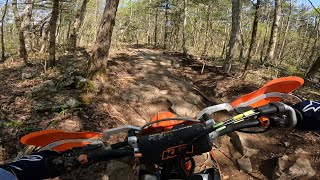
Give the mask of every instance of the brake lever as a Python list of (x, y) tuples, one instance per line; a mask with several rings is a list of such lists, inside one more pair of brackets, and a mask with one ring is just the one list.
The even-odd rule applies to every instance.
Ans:
[(71, 157), (61, 156), (52, 160), (51, 162), (54, 168), (61, 174), (63, 174), (71, 172), (77, 169), (80, 165), (80, 164), (76, 157)]
[(104, 149), (104, 145), (100, 143), (96, 143), (98, 144), (89, 144), (81, 148), (77, 148), (71, 149), (65, 152), (60, 156), (56, 158), (51, 161), (52, 165), (62, 174), (71, 172), (75, 170), (79, 167), (86, 167), (96, 162), (92, 159), (88, 158), (88, 154), (91, 154), (96, 152), (94, 151), (99, 151), (102, 149)]

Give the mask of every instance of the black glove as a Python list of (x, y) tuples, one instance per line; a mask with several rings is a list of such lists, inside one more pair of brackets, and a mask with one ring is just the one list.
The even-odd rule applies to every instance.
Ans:
[(8, 164), (6, 169), (10, 170), (16, 175), (19, 180), (39, 180), (43, 179), (52, 178), (59, 176), (59, 172), (56, 169), (52, 164), (52, 160), (60, 156), (58, 152), (46, 150), (29, 155), (25, 155), (20, 158), (17, 160)]
[(297, 128), (303, 130), (320, 130), (320, 101), (313, 101), (305, 100), (307, 101), (303, 101), (292, 106), (295, 110), (296, 108), (298, 119)]

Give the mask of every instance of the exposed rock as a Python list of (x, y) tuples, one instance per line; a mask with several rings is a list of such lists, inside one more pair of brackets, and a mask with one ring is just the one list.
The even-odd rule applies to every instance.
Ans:
[(239, 152), (243, 155), (245, 155), (248, 148), (246, 147), (246, 143), (243, 137), (237, 132), (233, 132), (229, 134), (230, 140), (230, 141), (238, 152)]
[(49, 101), (46, 101), (42, 100), (44, 101), (39, 101), (34, 104), (33, 109), (37, 111), (42, 111), (40, 112), (45, 111), (50, 111), (56, 108), (54, 108), (54, 103)]
[(181, 116), (191, 117), (195, 117), (199, 111), (199, 109), (193, 104), (182, 101), (177, 100), (173, 101), (170, 100), (171, 103), (172, 101), (172, 104), (171, 109), (176, 113)]
[(132, 172), (131, 173), (132, 167), (125, 163), (117, 161), (112, 160), (108, 162), (107, 168), (104, 173), (104, 174), (101, 179), (106, 180), (119, 179), (130, 179)]
[(67, 88), (75, 88), (80, 89), (85, 87), (87, 83), (87, 79), (81, 76), (71, 76), (73, 77), (68, 77), (59, 82), (58, 87), (60, 88), (58, 89)]
[(31, 87), (29, 93), (29, 95), (33, 96), (37, 94), (37, 93), (41, 91), (50, 92), (56, 92), (57, 90), (56, 86), (55, 88), (55, 84), (52, 80), (48, 80), (46, 81), (45, 81), (39, 85)]
[(288, 147), (292, 144), (290, 142), (284, 142), (285, 147)]
[(272, 174), (273, 179), (283, 180), (287, 179), (291, 179), (300, 177), (305, 176), (309, 177), (309, 178), (315, 175), (315, 172), (311, 166), (310, 162), (309, 161), (306, 157), (300, 157), (293, 163), (287, 155), (285, 155), (278, 159), (278, 162), (273, 172), (273, 176)]
[(294, 152), (296, 154), (300, 155), (304, 155), (309, 154), (309, 153), (305, 151), (301, 148), (297, 148)]
[(70, 87), (75, 84), (75, 78), (73, 77), (70, 77), (66, 78), (60, 82), (59, 83), (58, 85), (59, 89)]
[(238, 164), (240, 170), (244, 170), (243, 171), (248, 173), (251, 172), (252, 172), (252, 165), (250, 159), (250, 158), (244, 156), (244, 157), (241, 158), (237, 160), (237, 164)]
[(32, 73), (26, 72), (23, 72), (21, 75), (23, 80), (24, 79), (29, 79), (33, 78), (33, 77)]
[(74, 98), (71, 98), (67, 100), (66, 103), (67, 107), (71, 108), (75, 108), (80, 106), (81, 104), (82, 103)]
[(168, 90), (161, 90), (159, 93), (163, 95), (168, 94)]
[(81, 76), (75, 76), (74, 78), (75, 82), (75, 86), (77, 89), (81, 89), (81, 88), (85, 87), (85, 86), (87, 83), (87, 79)]
[(245, 154), (246, 157), (251, 157), (257, 154), (258, 154), (259, 150), (257, 149), (247, 148)]
[(289, 174), (293, 176), (293, 177), (297, 177), (304, 176), (311, 177), (315, 175), (315, 172), (311, 166), (311, 165), (308, 159), (307, 158), (299, 157), (296, 161), (289, 169)]

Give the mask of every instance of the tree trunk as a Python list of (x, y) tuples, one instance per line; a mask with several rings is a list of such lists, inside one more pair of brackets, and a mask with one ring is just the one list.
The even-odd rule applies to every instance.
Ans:
[(186, 40), (186, 33), (187, 17), (187, 0), (184, 0), (183, 6), (184, 8), (184, 14), (183, 18), (184, 18), (183, 22), (182, 35), (182, 46), (183, 54), (186, 55), (187, 55)]
[(291, 17), (293, 6), (292, 2), (290, 0), (290, 7), (289, 11), (286, 25), (285, 30), (283, 37), (283, 40), (281, 45), (280, 48), (278, 56), (278, 58), (277, 58), (279, 62), (278, 65), (280, 65), (282, 63), (283, 59), (282, 60), (283, 56), (285, 50), (286, 42), (287, 35), (289, 30)]
[(62, 19), (62, 11), (61, 7), (59, 8), (60, 10), (57, 22), (56, 35), (56, 43), (59, 44), (60, 44), (61, 41), (62, 31), (60, 31), (61, 27), (63, 23), (64, 19)]
[(75, 18), (73, 23), (72, 28), (69, 35), (68, 45), (70, 49), (76, 48), (77, 41), (77, 37), (80, 29), (83, 22), (84, 16), (85, 16), (86, 8), (87, 4), (89, 0), (83, 0), (82, 3), (81, 8), (77, 10)]
[(230, 39), (228, 45), (228, 51), (222, 68), (225, 73), (230, 73), (232, 60), (234, 57), (236, 46), (239, 29), (240, 25), (241, 7), (241, 0), (232, 0), (232, 23), (231, 34)]
[(51, 18), (49, 23), (50, 27), (49, 45), (49, 60), (48, 65), (51, 66), (55, 66), (56, 64), (56, 59), (55, 55), (56, 47), (55, 48), (56, 42), (56, 33), (57, 21), (59, 14), (59, 0), (54, 0), (53, 3), (52, 9), (52, 13)]
[(255, 5), (255, 14), (253, 24), (251, 38), (248, 54), (244, 69), (243, 74), (244, 75), (248, 67), (250, 61), (252, 57), (253, 48), (255, 44), (257, 32), (259, 17), (259, 12), (261, 0), (257, 0), (256, 4)]
[(99, 72), (105, 73), (106, 68), (107, 64), (107, 58), (108, 56), (111, 43), (112, 34), (115, 23), (116, 16), (118, 4), (119, 4), (119, 0), (111, 0), (113, 1), (106, 0), (106, 4), (102, 17), (98, 31), (96, 40), (93, 52), (91, 57), (88, 63), (88, 75), (91, 79), (92, 78)]
[(269, 11), (270, 6), (269, 1), (267, 1), (267, 5), (266, 9), (267, 13), (266, 24), (266, 29), (264, 34), (263, 43), (261, 50), (260, 57), (260, 62), (263, 63), (264, 51), (267, 41), (268, 30), (269, 28), (268, 29), (269, 25), (269, 22), (270, 10)]
[(275, 0), (275, 6), (274, 19), (271, 31), (270, 39), (267, 51), (267, 55), (265, 58), (264, 63), (269, 62), (271, 63), (273, 61), (275, 52), (275, 48), (277, 43), (277, 39), (279, 26), (281, 14), (281, 6), (282, 0)]
[(49, 26), (48, 22), (45, 22), (43, 25), (41, 32), (41, 44), (40, 53), (48, 52), (47, 51), (47, 45), (49, 30)]
[(149, 46), (151, 43), (151, 29), (150, 31), (151, 23), (151, 18), (150, 18), (152, 11), (151, 10), (151, 6), (152, 0), (149, 0), (149, 7), (148, 16), (148, 20), (147, 35), (147, 42)]
[(206, 56), (207, 54), (208, 39), (209, 27), (211, 22), (210, 15), (210, 5), (207, 5), (206, 8), (207, 15), (206, 18), (206, 26), (205, 35), (204, 46), (202, 54), (202, 56)]
[[(304, 49), (302, 46), (301, 51), (299, 54), (300, 54), (300, 60), (302, 60), (306, 55), (309, 48), (309, 45), (312, 38), (313, 35), (314, 37), (314, 32), (316, 32), (316, 37), (320, 36), (319, 35), (319, 29), (320, 23), (320, 19), (317, 20), (317, 17), (315, 20), (316, 25), (315, 26), (315, 30), (311, 32), (308, 38), (306, 47)], [(317, 42), (317, 38), (315, 38), (315, 42)], [(312, 50), (314, 49), (313, 47)]]
[(239, 62), (243, 61), (242, 60), (245, 49), (245, 42), (244, 38), (245, 40), (243, 33), (242, 27), (241, 23), (242, 24), (240, 20), (240, 24), (239, 35), (241, 36), (238, 36), (239, 40), (240, 41), (241, 41), (240, 51), (239, 58)]
[(26, 5), (22, 14), (21, 30), (22, 29), (24, 33), (26, 47), (28, 51), (32, 50), (32, 25), (31, 21), (32, 15), (33, 4), (33, 0), (26, 0), (25, 5), (26, 3)]
[(154, 36), (154, 46), (155, 46), (159, 45), (157, 43), (157, 38), (158, 24), (158, 17), (159, 9), (160, 8), (156, 7), (155, 21)]
[(26, 48), (25, 43), (24, 31), (21, 26), (21, 20), (20, 18), (18, 9), (17, 4), (17, 0), (12, 0), (12, 8), (14, 15), (15, 22), (17, 30), (18, 30), (19, 40), (19, 52), (20, 58), (22, 58), (26, 65), (30, 65), (30, 64), (28, 60), (28, 56)]
[(169, 17), (168, 13), (169, 7), (169, 0), (165, 0), (165, 15), (164, 30), (164, 41), (163, 46), (165, 50), (167, 47), (168, 29), (168, 25), (169, 19), (168, 15)]
[(318, 56), (318, 57), (309, 67), (305, 74), (305, 77), (309, 79), (313, 76), (318, 72), (319, 72), (320, 66), (320, 56)]
[(222, 58), (223, 60), (224, 56), (226, 49), (226, 43), (228, 35), (227, 32), (227, 27), (225, 24), (224, 29), (224, 34), (227, 35), (226, 38), (223, 39), (222, 44), (221, 58)]
[(310, 58), (307, 58), (311, 63), (313, 59), (319, 48), (318, 46), (317, 48), (317, 44), (319, 39), (320, 29), (319, 25), (317, 26), (316, 27), (316, 35), (314, 43), (312, 48), (311, 53), (309, 57)]
[(2, 23), (1, 28), (1, 47), (2, 51), (1, 58), (1, 62), (4, 62), (6, 59), (5, 54), (4, 35), (4, 22), (7, 11), (8, 0), (6, 0), (6, 2), (4, 8), (4, 9), (1, 20)]

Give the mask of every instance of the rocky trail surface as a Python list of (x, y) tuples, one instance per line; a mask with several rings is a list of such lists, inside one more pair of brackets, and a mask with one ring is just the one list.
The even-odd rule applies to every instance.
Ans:
[[(13, 158), (24, 147), (18, 141), (21, 136), (40, 129), (55, 128), (70, 131), (97, 131), (129, 124), (140, 126), (144, 124), (159, 111), (171, 111), (183, 116), (193, 117), (202, 109), (207, 106), (223, 102), (229, 102), (241, 95), (251, 92), (275, 76), (270, 75), (262, 76), (263, 72), (252, 71), (245, 81), (221, 73), (215, 64), (207, 61), (203, 70), (203, 61), (194, 57), (184, 57), (178, 53), (136, 46), (126, 46), (125, 48), (112, 50), (109, 63), (105, 89), (96, 89), (92, 83), (84, 78), (82, 71), (89, 56), (85, 50), (81, 49), (74, 52), (63, 52), (59, 57), (58, 66), (44, 72), (40, 62), (35, 61), (33, 67), (25, 67), (19, 62), (7, 62), (0, 66), (0, 77), (2, 84), (0, 88), (0, 124), (1, 128), (0, 149), (0, 162), (4, 162)], [(260, 134), (233, 133), (229, 136), (225, 136), (217, 140), (215, 144), (215, 151), (224, 179), (319, 179), (320, 163), (320, 137), (317, 133), (280, 129), (276, 129)], [(86, 169), (81, 169), (60, 179), (124, 179), (129, 177), (131, 169), (127, 164), (113, 161), (106, 163), (99, 163)], [(304, 95), (310, 92), (317, 92), (311, 97), (319, 99), (319, 91), (310, 85), (300, 89), (298, 93)], [(207, 164), (205, 155), (198, 158), (198, 167), (205, 168)], [(225, 120), (229, 115), (225, 113), (220, 113), (213, 116), (217, 121)], [(111, 140), (115, 141), (120, 137), (116, 137)]]

